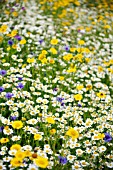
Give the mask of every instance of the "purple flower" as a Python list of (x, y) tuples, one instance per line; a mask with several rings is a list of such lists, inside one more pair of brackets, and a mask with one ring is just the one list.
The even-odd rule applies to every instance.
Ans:
[(16, 116), (12, 116), (10, 118), (12, 121), (16, 120), (17, 117)]
[(2, 87), (0, 87), (0, 93), (4, 91), (4, 88)]
[(78, 107), (82, 107), (82, 105), (78, 103)]
[(18, 77), (18, 80), (22, 81), (24, 79), (22, 77)]
[(22, 7), (22, 10), (25, 10), (25, 7)]
[(69, 51), (70, 47), (69, 46), (65, 46), (64, 49), (67, 51)]
[(6, 93), (5, 97), (8, 99), (12, 98), (14, 94), (13, 94), (9, 92), (7, 93)]
[(68, 163), (67, 162), (67, 158), (61, 156), (57, 157), (59, 158), (59, 163), (64, 164)]
[(62, 106), (66, 105), (62, 102), (61, 105)]
[(4, 126), (1, 126), (0, 128), (0, 132), (3, 132)]
[(15, 43), (11, 40), (8, 40), (8, 44), (11, 46)]
[(0, 75), (5, 76), (7, 72), (6, 70), (0, 70)]
[(105, 134), (104, 141), (106, 142), (110, 142), (112, 140), (112, 136), (108, 133), (103, 133)]
[(65, 99), (61, 97), (57, 97), (56, 99), (57, 101), (62, 103), (62, 99), (63, 100)]
[(18, 83), (17, 89), (18, 88), (22, 89), (24, 86), (22, 83)]
[(44, 40), (40, 39), (42, 40), (39, 40), (39, 42), (41, 45)]
[(12, 7), (11, 12), (14, 12), (16, 10), (13, 8)]
[(22, 39), (19, 35), (16, 35), (15, 38), (19, 41)]
[(54, 87), (53, 91), (57, 91), (59, 89), (55, 88)]

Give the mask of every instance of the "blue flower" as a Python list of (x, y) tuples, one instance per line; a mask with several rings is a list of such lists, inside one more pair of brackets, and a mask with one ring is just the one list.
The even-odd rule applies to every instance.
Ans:
[(0, 132), (3, 132), (4, 126), (1, 126), (0, 128)]
[(68, 50), (69, 52), (70, 48), (69, 46), (65, 46), (64, 48), (67, 52)]
[(82, 107), (82, 105), (78, 103), (78, 107)]
[(5, 97), (8, 99), (12, 98), (14, 94), (13, 94), (9, 92), (7, 93), (6, 93)]
[(18, 83), (17, 89), (18, 88), (22, 89), (24, 86), (22, 83)]
[(8, 40), (8, 44), (11, 46), (15, 43), (11, 40)]
[(67, 162), (67, 158), (61, 156), (57, 157), (59, 158), (59, 163), (64, 164), (68, 163)]
[(19, 41), (22, 39), (19, 35), (16, 35), (15, 38)]
[(110, 142), (112, 140), (112, 136), (108, 133), (103, 133), (105, 134), (104, 141), (106, 142)]
[(6, 70), (0, 70), (0, 75), (5, 76), (7, 72)]
[(61, 103), (63, 103), (61, 102), (65, 99), (61, 97), (57, 97), (56, 100)]
[(4, 88), (2, 87), (0, 87), (0, 93), (4, 91)]
[(42, 44), (44, 40), (40, 39), (42, 40), (39, 40), (39, 43)]
[(22, 77), (18, 77), (18, 80), (22, 81), (24, 79)]
[(12, 116), (10, 118), (12, 121), (16, 120), (17, 117), (16, 116)]

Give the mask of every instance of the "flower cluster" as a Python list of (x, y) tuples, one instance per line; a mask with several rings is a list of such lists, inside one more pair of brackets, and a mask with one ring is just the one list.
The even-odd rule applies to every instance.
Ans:
[(1, 20), (0, 27), (0, 169), (7, 170), (23, 170), (39, 170), (43, 169), (62, 170), (95, 170), (112, 169), (113, 167), (113, 86), (113, 36), (112, 25), (113, 15), (111, 10), (112, 4), (104, 0), (100, 2), (95, 0), (95, 5), (81, 0), (65, 0), (61, 1), (52, 0), (36, 1), (34, 0), (30, 1), (9, 0), (1, 1), (2, 5), (0, 19)]

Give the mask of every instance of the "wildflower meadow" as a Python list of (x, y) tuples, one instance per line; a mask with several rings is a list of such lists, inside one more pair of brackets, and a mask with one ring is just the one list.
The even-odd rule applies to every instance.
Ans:
[(111, 0), (0, 0), (0, 170), (40, 170), (44, 169), (59, 170), (113, 170), (113, 1)]

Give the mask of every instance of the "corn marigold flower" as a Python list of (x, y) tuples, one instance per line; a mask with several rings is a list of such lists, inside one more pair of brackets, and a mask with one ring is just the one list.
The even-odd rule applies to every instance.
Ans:
[(83, 99), (81, 98), (83, 98), (81, 94), (78, 94), (74, 95), (75, 100), (79, 101)]
[(47, 117), (49, 118), (46, 118), (46, 121), (51, 124), (55, 124), (55, 120), (51, 117)]
[(7, 138), (1, 138), (0, 140), (1, 144), (3, 144), (9, 142), (9, 139)]
[(20, 129), (24, 126), (23, 125), (22, 121), (17, 120), (17, 121), (12, 122), (12, 127), (15, 129)]
[(34, 159), (34, 162), (38, 167), (42, 168), (46, 168), (48, 165), (49, 164), (48, 159), (40, 156), (37, 157), (39, 158)]
[(10, 149), (11, 150), (16, 150), (17, 151), (21, 149), (21, 145), (17, 144), (15, 144), (11, 146)]
[(41, 140), (42, 139), (42, 135), (38, 134), (35, 134), (34, 136), (34, 140)]
[(79, 132), (73, 128), (71, 128), (66, 132), (66, 136), (67, 135), (71, 137), (73, 138), (71, 139), (77, 139), (79, 136)]

